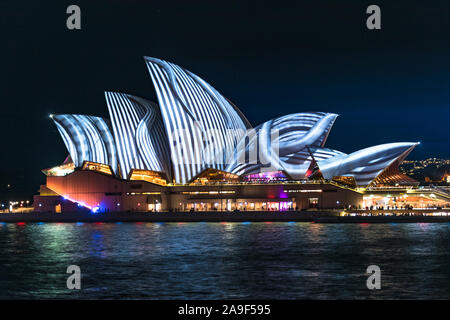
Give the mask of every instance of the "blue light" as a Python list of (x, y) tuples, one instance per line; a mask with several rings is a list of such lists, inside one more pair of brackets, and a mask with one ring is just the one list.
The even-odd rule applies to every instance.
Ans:
[(41, 222), (38, 222), (37, 225), (43, 225), (45, 223)]
[(100, 207), (96, 206), (97, 207), (92, 208), (91, 212), (93, 213), (97, 213), (99, 211)]
[(123, 223), (121, 222), (116, 222), (116, 224), (120, 224), (119, 225)]
[(77, 222), (76, 225), (79, 226), (83, 225), (85, 224), (81, 222)]
[(251, 222), (247, 222), (249, 221), (245, 222), (242, 222), (243, 225), (247, 225), (252, 223)]

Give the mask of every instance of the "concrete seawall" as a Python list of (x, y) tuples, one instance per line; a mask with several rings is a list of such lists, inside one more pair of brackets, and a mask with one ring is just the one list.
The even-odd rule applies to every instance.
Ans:
[(247, 222), (291, 222), (342, 223), (394, 223), (435, 222), (450, 222), (450, 216), (446, 217), (430, 216), (355, 216), (339, 217), (337, 212), (300, 211), (276, 212), (265, 211), (257, 212), (254, 211), (250, 212), (245, 212), (154, 212), (150, 213), (130, 212), (118, 212), (93, 214), (88, 212), (79, 212), (56, 214), (58, 213), (0, 213), (0, 222), (9, 222), (13, 223), (22, 222)]

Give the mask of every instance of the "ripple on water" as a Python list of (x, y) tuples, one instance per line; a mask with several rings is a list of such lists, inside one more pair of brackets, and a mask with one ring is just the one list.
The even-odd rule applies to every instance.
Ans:
[[(450, 298), (449, 224), (318, 224), (286, 222), (282, 223), (123, 223), (55, 223), (0, 224), (0, 299), (58, 298), (109, 299), (123, 298), (158, 299), (300, 299), (337, 299)], [(373, 264), (380, 266), (382, 273), (382, 290), (370, 291), (366, 288), (366, 267)], [(74, 264), (80, 266), (82, 273), (82, 290), (72, 291), (66, 289), (67, 267)]]

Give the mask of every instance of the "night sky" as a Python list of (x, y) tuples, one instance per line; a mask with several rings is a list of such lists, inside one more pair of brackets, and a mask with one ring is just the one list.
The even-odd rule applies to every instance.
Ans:
[[(307, 111), (334, 112), (340, 114), (328, 139), (327, 146), (347, 153), (381, 143), (407, 141), (422, 141), (408, 159), (434, 157), (449, 158), (450, 76), (450, 4), (446, 1), (281, 1), (178, 1), (14, 1), (0, 1), (1, 23), (1, 64), (0, 81), (1, 115), (0, 200), (21, 200), (31, 196), (46, 179), (40, 170), (60, 164), (68, 154), (55, 126), (49, 118), (50, 113), (79, 113), (108, 117), (103, 92), (109, 90), (124, 92), (155, 100), (155, 93), (143, 59), (146, 55), (174, 62), (200, 76), (237, 105), (253, 125), (285, 114)], [(66, 29), (66, 7), (72, 4), (80, 5), (82, 15), (82, 30), (74, 31)], [(382, 30), (369, 31), (366, 27), (366, 7), (374, 3), (381, 7)]]

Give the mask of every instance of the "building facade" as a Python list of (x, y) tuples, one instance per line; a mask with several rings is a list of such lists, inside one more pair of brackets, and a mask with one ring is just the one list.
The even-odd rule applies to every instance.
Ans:
[(105, 97), (109, 115), (108, 119), (87, 115), (68, 114), (51, 116), (70, 154), (62, 165), (43, 170), (48, 179), (34, 200), (35, 211), (54, 211), (87, 210), (107, 212), (118, 211), (169, 211), (298, 210), (322, 208), (362, 207), (364, 189), (378, 185), (415, 183), (400, 173), (397, 168), (418, 143), (411, 142), (389, 143), (367, 148), (347, 154), (326, 146), (327, 138), (338, 115), (324, 112), (304, 112), (292, 114), (268, 121), (253, 128), (240, 110), (208, 83), (193, 73), (172, 63), (145, 56), (145, 62), (151, 77), (158, 103), (124, 93), (106, 92)]
[(168, 185), (157, 184), (143, 180), (130, 180), (120, 179), (102, 172), (86, 168), (77, 170), (65, 176), (47, 176), (47, 184), (41, 187), (40, 195), (36, 195), (34, 200), (35, 212), (57, 212), (87, 210), (95, 212), (144, 212), (167, 211), (177, 212), (182, 211), (284, 211), (316, 209), (349, 208), (347, 207), (360, 208), (363, 202), (363, 193), (335, 183), (322, 181), (310, 182), (303, 181), (241, 182), (232, 180), (216, 182), (199, 179), (190, 184)]

